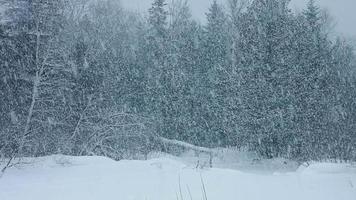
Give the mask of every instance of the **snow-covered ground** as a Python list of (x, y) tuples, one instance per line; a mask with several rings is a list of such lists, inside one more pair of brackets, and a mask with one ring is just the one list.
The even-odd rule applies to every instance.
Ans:
[(247, 171), (218, 168), (198, 168), (191, 162), (185, 162), (180, 159), (172, 157), (164, 157), (156, 158), (146, 161), (121, 161), (117, 162), (101, 157), (76, 157), (53, 156), (31, 160), (30, 164), (24, 164), (16, 168), (10, 168), (0, 180), (0, 200), (175, 200), (179, 199), (196, 200), (204, 199), (204, 188), (208, 200), (356, 200), (356, 167), (348, 164), (339, 164), (321, 163), (313, 164), (308, 167), (300, 167), (296, 170), (287, 172), (277, 172), (271, 173), (271, 170)]

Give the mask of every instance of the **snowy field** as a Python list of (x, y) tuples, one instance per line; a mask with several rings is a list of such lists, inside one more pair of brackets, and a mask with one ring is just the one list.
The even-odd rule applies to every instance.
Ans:
[(28, 164), (9, 169), (0, 180), (0, 200), (178, 200), (184, 199), (191, 200), (199, 200), (203, 199), (214, 200), (356, 200), (356, 167), (348, 164), (334, 164), (322, 163), (312, 164), (308, 167), (301, 167), (291, 172), (273, 172), (261, 169), (256, 171), (216, 168), (211, 169), (203, 168), (197, 168), (190, 162), (184, 162), (180, 159), (172, 157), (165, 157), (157, 158), (146, 161), (122, 161), (116, 162), (106, 158), (98, 157), (76, 157), (52, 156), (33, 160)]

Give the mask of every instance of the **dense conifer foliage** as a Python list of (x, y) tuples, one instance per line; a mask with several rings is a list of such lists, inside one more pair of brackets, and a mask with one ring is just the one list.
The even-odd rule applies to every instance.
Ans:
[(167, 146), (160, 138), (172, 139), (210, 148), (232, 146), (251, 150), (266, 158), (283, 157), (301, 161), (329, 159), (356, 160), (356, 63), (354, 49), (346, 39), (330, 37), (326, 16), (314, 1), (310, 0), (304, 11), (296, 14), (289, 9), (288, 0), (230, 0), (223, 6), (214, 1), (206, 14), (207, 24), (198, 24), (191, 16), (187, 1), (177, 0), (170, 4), (163, 0), (155, 0), (146, 17), (126, 10), (115, 0), (89, 1), (40, 0), (4, 0), (0, 2), (6, 8), (0, 19), (0, 154), (3, 159), (26, 156), (39, 156), (60, 153), (72, 155), (105, 155), (116, 159), (127, 158), (142, 158), (153, 150), (167, 151)]

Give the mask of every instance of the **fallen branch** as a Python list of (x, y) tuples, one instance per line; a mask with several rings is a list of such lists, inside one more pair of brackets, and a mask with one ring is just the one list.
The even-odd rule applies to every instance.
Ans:
[(158, 138), (159, 140), (165, 144), (168, 144), (182, 147), (188, 149), (209, 154), (209, 164), (211, 168), (212, 166), (214, 150), (209, 148), (197, 146), (181, 141), (168, 139), (167, 138), (159, 137)]
[(163, 143), (168, 144), (179, 146), (189, 149), (190, 149), (201, 152), (209, 153), (213, 153), (213, 150), (209, 148), (196, 146), (189, 143), (183, 142), (184, 141), (173, 140), (161, 137), (159, 137), (159, 141), (160, 139)]

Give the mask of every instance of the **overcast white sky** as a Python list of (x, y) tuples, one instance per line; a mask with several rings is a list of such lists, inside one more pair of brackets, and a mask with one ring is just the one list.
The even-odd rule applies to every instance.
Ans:
[[(336, 31), (346, 36), (356, 37), (356, 0), (317, 0), (318, 4), (325, 8), (329, 10), (331, 14), (334, 18), (337, 24)], [(205, 18), (205, 13), (213, 0), (189, 0), (192, 11), (193, 16), (197, 19), (204, 22)], [(153, 0), (121, 0), (122, 4), (126, 7), (139, 11), (146, 11), (149, 7), (152, 1)], [(308, 0), (292, 0), (291, 8), (300, 10), (304, 8)], [(223, 3), (227, 0), (217, 0)], [(167, 0), (168, 3), (171, 0)]]

